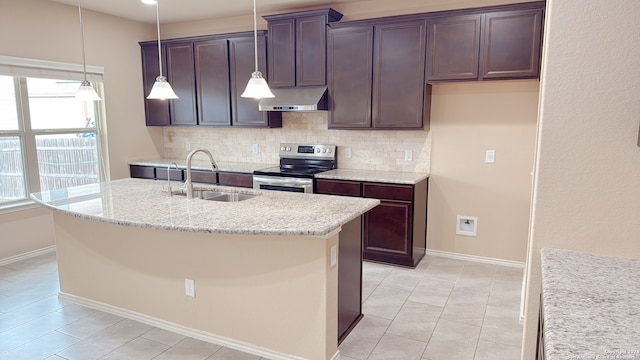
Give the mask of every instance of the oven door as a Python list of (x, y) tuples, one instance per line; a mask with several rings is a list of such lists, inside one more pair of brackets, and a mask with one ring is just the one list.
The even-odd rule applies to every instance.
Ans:
[(277, 176), (253, 175), (253, 189), (271, 190), (295, 192), (308, 193), (313, 193), (313, 179), (309, 178), (279, 177)]

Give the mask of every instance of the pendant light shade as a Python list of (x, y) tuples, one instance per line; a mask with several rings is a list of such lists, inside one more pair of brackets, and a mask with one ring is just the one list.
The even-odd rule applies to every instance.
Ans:
[(171, 99), (177, 99), (178, 97), (173, 90), (168, 82), (166, 78), (162, 73), (162, 55), (160, 37), (159, 9), (159, 0), (156, 0), (156, 15), (157, 25), (158, 47), (159, 77), (158, 75), (149, 95), (148, 94), (147, 99), (158, 99), (162, 100)]
[(84, 101), (97, 101), (101, 100), (95, 90), (87, 79), (86, 70), (86, 66), (85, 51), (83, 29), (82, 15), (81, 4), (80, 0), (78, 0), (78, 5), (80, 25), (81, 40), (81, 44), (83, 64), (83, 71), (84, 79), (81, 84), (75, 96), (76, 99)]
[(270, 90), (268, 85), (262, 74), (258, 69), (258, 51), (257, 28), (256, 0), (254, 0), (253, 3), (254, 36), (255, 71), (253, 72), (245, 90), (241, 95), (241, 97), (246, 97), (258, 99), (265, 98), (275, 98), (274, 94)]

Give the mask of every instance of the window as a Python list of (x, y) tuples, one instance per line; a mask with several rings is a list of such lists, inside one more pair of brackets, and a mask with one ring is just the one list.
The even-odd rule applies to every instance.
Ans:
[[(85, 102), (74, 99), (82, 75), (76, 72), (54, 71), (43, 76), (27, 69), (24, 75), (20, 74), (20, 67), (12, 67), (9, 74), (3, 74), (3, 67), (0, 63), (0, 208), (27, 202), (30, 193), (99, 182), (108, 178), (108, 172), (103, 164), (105, 152), (102, 145), (103, 111), (102, 102)], [(103, 83), (92, 78), (92, 84), (100, 92)]]

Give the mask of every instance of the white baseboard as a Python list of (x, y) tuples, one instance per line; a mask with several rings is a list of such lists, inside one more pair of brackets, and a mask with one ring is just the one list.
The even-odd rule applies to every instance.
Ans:
[(55, 244), (51, 246), (40, 249), (17, 255), (9, 257), (4, 259), (0, 259), (0, 266), (7, 265), (19, 261), (54, 252), (56, 249)]
[(463, 254), (447, 252), (443, 251), (426, 249), (426, 254), (428, 255), (449, 258), (468, 261), (497, 265), (519, 268), (524, 268), (524, 262), (520, 262), (501, 259), (484, 257), (472, 255)]
[[(274, 360), (304, 360), (304, 358), (286, 354), (263, 348), (247, 343), (221, 336), (211, 333), (187, 327), (160, 319), (136, 312), (89, 299), (61, 292), (58, 295), (60, 299), (66, 300), (87, 307), (133, 320), (182, 335), (234, 349), (239, 351)], [(339, 359), (339, 352), (335, 353), (332, 359)]]

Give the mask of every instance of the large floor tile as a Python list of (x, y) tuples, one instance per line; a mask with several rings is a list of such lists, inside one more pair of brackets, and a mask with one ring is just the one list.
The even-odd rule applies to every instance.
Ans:
[(494, 279), (492, 284), (488, 304), (493, 306), (506, 307), (519, 310), (522, 291), (522, 283), (521, 279), (515, 280), (506, 280)]
[(0, 355), (0, 360), (26, 360), (45, 359), (70, 346), (80, 341), (81, 340), (59, 332), (54, 331), (47, 334), (10, 351)]
[(422, 303), (441, 307), (445, 306), (455, 283), (449, 281), (445, 281), (427, 276), (422, 279), (414, 289), (409, 297), (410, 301)]
[(171, 346), (175, 345), (186, 338), (185, 336), (178, 334), (162, 329), (157, 328), (153, 328), (141, 336), (144, 337), (143, 338), (167, 345)]
[(391, 320), (395, 317), (402, 307), (409, 296), (411, 292), (408, 290), (379, 285), (362, 305), (362, 310), (363, 314), (379, 317)]
[[(458, 323), (442, 319), (440, 319), (427, 346), (423, 356), (424, 360), (473, 360), (480, 331), (480, 327), (466, 324)], [(500, 359), (496, 357), (494, 360)]]
[(482, 326), (488, 299), (488, 295), (458, 291), (454, 288), (444, 308), (441, 318), (457, 322), (478, 326)]
[(364, 360), (371, 354), (373, 350), (385, 333), (391, 322), (390, 320), (379, 318), (372, 316), (365, 316), (357, 325), (353, 330), (346, 338), (339, 347), (340, 353), (345, 356), (360, 360)]
[(191, 338), (186, 338), (163, 353), (156, 358), (158, 360), (172, 360), (176, 359), (185, 360), (202, 360), (206, 359), (222, 348), (222, 346), (206, 342)]
[(167, 350), (169, 346), (154, 341), (139, 337), (134, 339), (101, 358), (103, 360), (128, 360), (133, 359), (140, 360), (153, 359), (163, 352)]
[(223, 347), (210, 356), (207, 360), (260, 360), (260, 357), (225, 347)]
[(382, 281), (381, 285), (412, 291), (422, 279), (424, 276), (423, 272), (420, 272), (413, 269), (398, 268), (391, 271), (387, 277)]
[(368, 359), (369, 360), (386, 360), (391, 359), (414, 360), (420, 360), (427, 344), (423, 342), (406, 338), (404, 337), (391, 334), (385, 334), (380, 341)]
[(396, 335), (415, 340), (421, 341), (427, 343), (431, 336), (443, 309), (440, 307), (408, 301), (395, 318), (389, 327), (387, 333)]
[(64, 315), (54, 311), (46, 315), (36, 318), (33, 320), (21, 325), (0, 333), (0, 354), (9, 351), (26, 344), (59, 328), (75, 320)]
[(521, 360), (521, 353), (520, 348), (502, 344), (490, 342), (491, 341), (480, 340), (478, 343), (476, 353), (474, 360), (494, 360), (498, 359), (503, 360)]
[(487, 306), (484, 320), (480, 337), (481, 340), (486, 340), (520, 348), (522, 342), (523, 328), (519, 321), (519, 311), (510, 309), (491, 306)]

